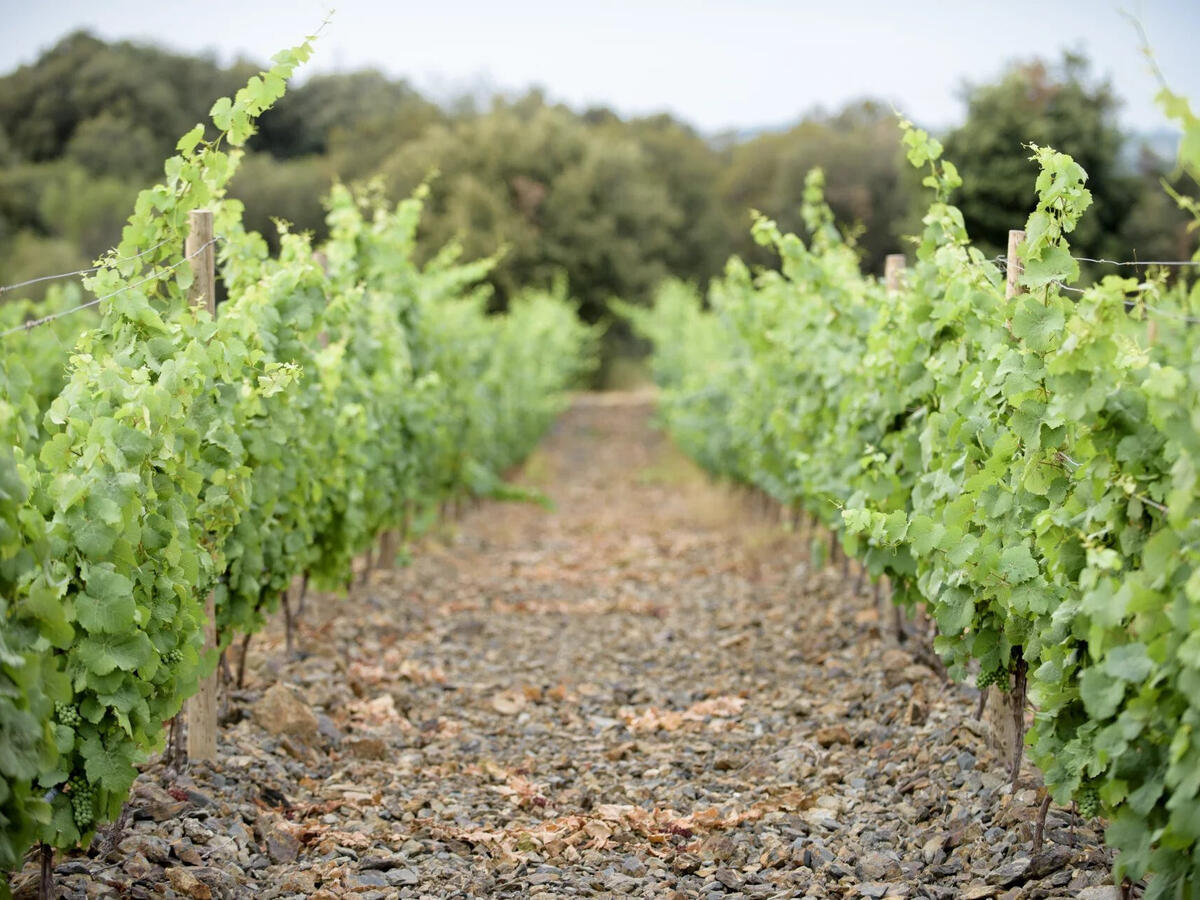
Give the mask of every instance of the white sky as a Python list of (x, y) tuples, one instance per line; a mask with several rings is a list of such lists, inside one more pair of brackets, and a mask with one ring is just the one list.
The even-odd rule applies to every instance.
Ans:
[[(659, 0), (578, 3), (537, 0), (457, 0), (389, 3), (376, 0), (341, 0), (307, 71), (341, 70), (373, 66), (439, 94), (485, 86), (513, 92), (534, 84), (573, 106), (606, 104), (627, 115), (668, 110), (707, 131), (785, 124), (819, 104), (829, 108), (864, 94), (884, 98), (915, 120), (936, 127), (954, 123), (962, 117), (961, 83), (994, 79), (1009, 59), (1039, 55), (1057, 58), (1063, 47), (1087, 52), (1097, 74), (1108, 75), (1126, 104), (1120, 117), (1127, 127), (1156, 130), (1166, 123), (1151, 101), (1157, 87), (1138, 48), (1137, 34), (1118, 9), (1137, 13), (1146, 27), (1159, 62), (1173, 88), (1200, 104), (1200, 0), (1014, 0), (899, 3), (886, 0), (745, 0), (736, 3)], [(68, 31), (85, 27), (104, 37), (146, 39), (183, 51), (209, 51), (225, 62), (240, 54), (261, 60), (315, 29), (336, 0), (207, 0), (203, 3), (133, 0), (0, 0), (0, 73), (31, 61)]]

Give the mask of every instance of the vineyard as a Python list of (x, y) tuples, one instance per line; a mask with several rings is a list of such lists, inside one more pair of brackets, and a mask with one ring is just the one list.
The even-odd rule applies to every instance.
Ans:
[[(951, 196), (962, 180), (937, 139), (904, 122), (902, 144), (931, 198), (912, 266), (893, 256), (884, 281), (863, 272), (853, 233), (836, 227), (819, 169), (806, 180), (803, 239), (758, 215), (752, 235), (780, 264), (760, 271), (734, 257), (708, 290), (666, 280), (649, 308), (614, 300), (611, 309), (651, 343), (656, 392), (568, 397), (596, 365), (602, 328), (582, 323), (566, 282), (518, 293), (496, 314), (487, 278), (499, 257), (468, 260), (454, 241), (424, 261), (416, 246), (429, 188), (393, 205), (378, 184), (335, 185), (326, 200), (328, 241), (280, 227), (276, 254), (226, 192), (257, 124), (311, 52), (311, 40), (283, 54), (180, 139), (160, 184), (141, 193), (116, 248), (43, 301), (7, 300), (0, 312), (0, 547), (0, 864), (17, 896), (317, 896), (974, 897), (1200, 898), (1200, 340), (1200, 292), (1186, 260), (1116, 264), (1121, 271), (1088, 284), (1070, 238), (1092, 203), (1083, 167), (1052, 148), (1031, 145), (1037, 204), (1000, 258), (973, 245)], [(1183, 126), (1182, 169), (1200, 177), (1200, 119), (1164, 88), (1163, 108)]]

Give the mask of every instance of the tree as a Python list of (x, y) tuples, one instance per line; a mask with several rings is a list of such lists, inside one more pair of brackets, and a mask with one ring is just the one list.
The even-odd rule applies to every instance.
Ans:
[(251, 153), (244, 158), (229, 187), (230, 195), (242, 201), (245, 207), (244, 222), (247, 228), (262, 234), (274, 252), (278, 247), (278, 231), (274, 223), (276, 219), (286, 221), (294, 232), (312, 232), (319, 240), (327, 236), (323, 200), (329, 195), (333, 180), (331, 165), (326, 157), (316, 155), (290, 159), (278, 160), (265, 153)]
[(848, 105), (835, 114), (813, 113), (788, 131), (762, 134), (733, 146), (720, 183), (721, 202), (725, 208), (732, 240), (742, 257), (769, 264), (773, 257), (755, 245), (749, 234), (749, 210), (755, 209), (775, 219), (785, 231), (805, 234), (800, 212), (806, 174), (815, 166), (824, 169), (826, 177), (826, 197), (839, 224), (857, 233), (866, 268), (881, 272), (884, 256), (901, 246), (901, 223), (913, 201), (913, 191), (903, 163), (895, 114), (885, 104), (866, 100)]
[(375, 70), (319, 75), (289, 90), (277, 106), (262, 117), (258, 133), (251, 143), (252, 148), (282, 159), (327, 153), (337, 133), (354, 133), (356, 141), (365, 133), (376, 132), (376, 141), (385, 136), (393, 141), (416, 137), (431, 124), (444, 118), (441, 111), (433, 104), (423, 98), (404, 81), (393, 81)]
[(1194, 219), (1164, 190), (1164, 183), (1178, 195), (1197, 197), (1196, 184), (1162, 158), (1149, 146), (1143, 145), (1140, 149), (1137, 168), (1138, 188), (1135, 202), (1122, 226), (1120, 237), (1127, 259), (1160, 260), (1182, 260), (1191, 258), (1197, 247), (1197, 231), (1194, 227)]
[(674, 236), (685, 226), (685, 214), (673, 198), (650, 152), (625, 131), (588, 123), (564, 107), (549, 105), (535, 92), (514, 102), (497, 102), (490, 112), (435, 126), (397, 150), (380, 168), (396, 197), (406, 194), (437, 171), (420, 233), (427, 253), (454, 238), (461, 242), (469, 258), (505, 252), (492, 278), (501, 304), (523, 285), (550, 285), (561, 271), (567, 274), (573, 294), (581, 298), (584, 318), (595, 320), (603, 314), (608, 296), (643, 300), (669, 269), (665, 260), (673, 251)]
[(1125, 253), (1119, 234), (1138, 196), (1137, 178), (1121, 163), (1124, 138), (1116, 123), (1117, 100), (1108, 81), (1092, 81), (1086, 58), (1068, 52), (1056, 67), (1039, 60), (1013, 66), (994, 84), (967, 86), (968, 115), (964, 123), (945, 137), (946, 156), (957, 165), (964, 181), (957, 199), (971, 238), (997, 252), (1005, 250), (1008, 230), (1022, 226), (1033, 207), (1036, 169), (1025, 146), (1031, 143), (1051, 147), (1072, 156), (1086, 171), (1094, 202), (1071, 238), (1080, 255), (1092, 256)]
[(725, 157), (691, 127), (665, 114), (623, 122), (614, 116), (603, 124), (611, 134), (628, 136), (638, 143), (653, 172), (660, 178), (672, 202), (682, 215), (666, 244), (663, 261), (672, 274), (702, 282), (720, 273), (735, 246), (729, 235), (718, 191)]
[[(25, 160), (36, 162), (56, 160), (64, 154), (84, 123), (104, 116), (130, 129), (121, 143), (124, 148), (135, 142), (138, 164), (150, 167), (138, 173), (145, 179), (156, 176), (162, 160), (173, 151), (177, 137), (205, 117), (214, 97), (230, 94), (247, 79), (249, 64), (242, 61), (225, 70), (211, 59), (170, 53), (161, 49), (127, 41), (107, 43), (83, 31), (68, 35), (32, 65), (27, 65), (0, 79), (0, 129), (6, 130), (12, 149)], [(85, 130), (85, 146), (94, 149), (100, 133), (112, 134), (111, 122)]]

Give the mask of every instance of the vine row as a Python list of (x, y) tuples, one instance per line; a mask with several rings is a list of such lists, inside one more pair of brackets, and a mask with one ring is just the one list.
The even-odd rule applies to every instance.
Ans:
[[(1031, 147), (1038, 198), (1018, 251), (1023, 266), (1009, 292), (1004, 271), (971, 243), (951, 196), (962, 180), (935, 138), (903, 122), (903, 144), (933, 196), (917, 244), (917, 262), (894, 293), (860, 270), (852, 239), (840, 233), (822, 197), (821, 172), (810, 173), (804, 208), (807, 242), (758, 216), (752, 233), (781, 257), (781, 270), (753, 272), (735, 258), (702, 300), (694, 287), (666, 284), (652, 310), (618, 307), (652, 343), (663, 419), (681, 447), (713, 472), (759, 487), (780, 502), (816, 515), (874, 577), (888, 576), (900, 604), (922, 603), (938, 625), (935, 646), (953, 676), (1027, 691), (1035, 712), (1026, 742), (1054, 800), (1107, 819), (1107, 840), (1117, 850), (1116, 881), (1148, 879), (1147, 898), (1200, 898), (1200, 333), (1191, 324), (1200, 305), (1200, 286), (1161, 273), (1144, 279), (1110, 276), (1086, 288), (1068, 288), (1080, 275), (1068, 238), (1091, 201), (1082, 167), (1051, 148)], [(1183, 99), (1164, 90), (1159, 100), (1185, 131), (1180, 164), (1194, 177), (1200, 175), (1200, 122)]]
[[(34, 840), (61, 849), (87, 843), (98, 824), (117, 818), (141, 763), (164, 747), (164, 727), (217, 664), (214, 649), (205, 647), (205, 598), (213, 596), (219, 649), (261, 626), (297, 575), (334, 590), (349, 583), (352, 561), (414, 509), (431, 509), (452, 496), (505, 494), (502, 473), (526, 455), (564, 403), (564, 391), (592, 365), (596, 333), (578, 320), (564, 285), (519, 297), (505, 315), (489, 315), (485, 277), (495, 259), (464, 262), (453, 243), (422, 265), (413, 252), (424, 192), (392, 207), (377, 186), (334, 188), (328, 200), (329, 241), (317, 248), (307, 235), (285, 233), (275, 258), (262, 237), (243, 228), (241, 204), (225, 195), (257, 117), (283, 94), (287, 80), (311, 52), (311, 37), (212, 108), (210, 121), (183, 135), (159, 185), (140, 193), (119, 245), (84, 282), (102, 305), (5, 337), (0, 372), (0, 493), (0, 869), (14, 867)], [(212, 210), (219, 272), (227, 298), (215, 316), (188, 303), (192, 269), (181, 264), (190, 212)], [(1, 325), (18, 326), (34, 310), (12, 303), (0, 311)], [(77, 288), (52, 293), (50, 311), (78, 306)]]

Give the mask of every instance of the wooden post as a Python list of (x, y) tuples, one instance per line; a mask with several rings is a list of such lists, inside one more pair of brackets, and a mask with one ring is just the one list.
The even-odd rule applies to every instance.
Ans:
[(374, 566), (379, 569), (389, 570), (394, 568), (399, 545), (398, 532), (394, 529), (386, 529), (380, 537), (379, 550)]
[(55, 883), (53, 867), (54, 849), (51, 845), (41, 842), (39, 848), (40, 874), (38, 900), (53, 900)]
[[(1012, 690), (1011, 684), (1009, 691), (1002, 691), (994, 686), (989, 686), (981, 700), (989, 733), (989, 744), (1007, 760), (1019, 759), (1023, 728), (1017, 728), (1017, 722), (1023, 723), (1025, 697), (1023, 691)], [(1014, 229), (1009, 231), (1008, 242), (1006, 280), (1006, 298), (1011, 299), (1025, 292), (1017, 282), (1023, 270), (1017, 250), (1025, 238), (1025, 231)]]
[[(215, 269), (215, 254), (213, 244), (213, 218), (211, 210), (192, 210), (189, 221), (190, 229), (185, 245), (185, 252), (194, 276), (188, 299), (193, 306), (205, 308), (211, 315), (216, 316)], [(187, 757), (190, 761), (215, 759), (217, 754), (217, 672), (200, 682), (197, 692), (187, 703)], [(204, 653), (215, 652), (216, 646), (214, 597), (211, 591), (205, 602), (205, 634)]]
[(1008, 241), (1006, 275), (1006, 298), (1012, 298), (1024, 292), (1024, 288), (1019, 285), (1018, 279), (1023, 271), (1017, 251), (1018, 246), (1025, 240), (1026, 231), (1013, 229), (1008, 232)]
[(885, 259), (885, 285), (888, 293), (893, 294), (900, 291), (902, 275), (906, 265), (906, 256), (902, 254), (888, 254)]
[[(897, 643), (903, 643), (905, 639), (904, 626), (904, 612), (900, 605), (893, 602), (891, 585), (886, 576), (881, 576), (876, 588), (876, 600), (882, 599), (882, 603), (878, 609), (880, 616), (880, 634), (883, 635), (883, 622), (887, 619), (885, 611), (888, 606), (892, 609), (892, 627), (893, 637)], [(902, 286), (902, 280), (906, 265), (906, 256), (902, 254), (888, 254), (885, 259), (885, 286), (888, 294), (897, 294)], [(884, 589), (880, 590), (880, 584), (884, 584)]]

